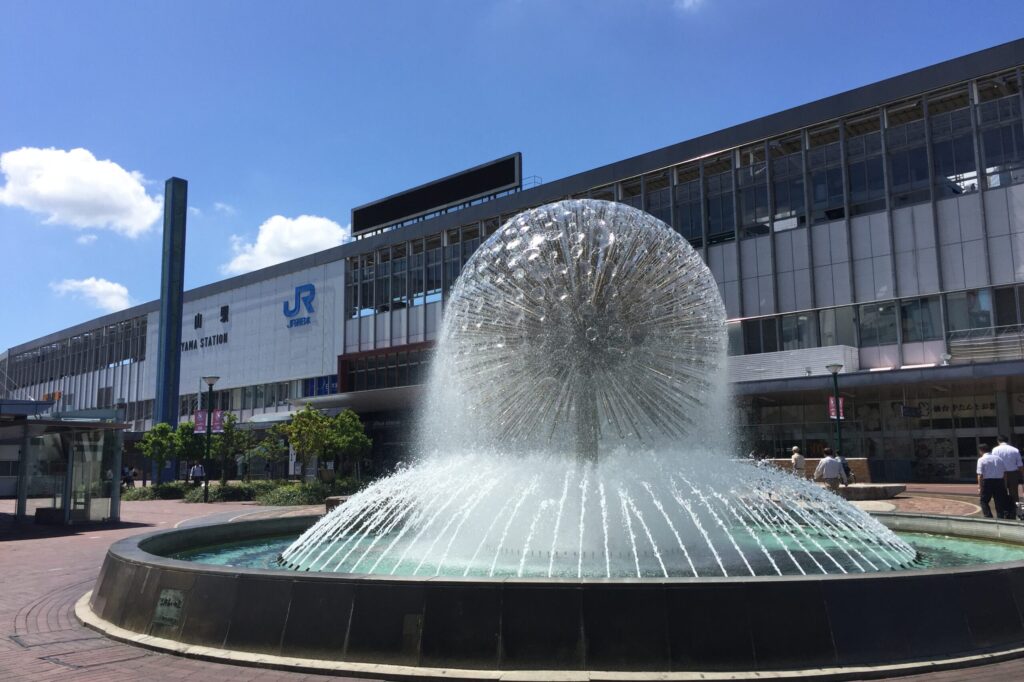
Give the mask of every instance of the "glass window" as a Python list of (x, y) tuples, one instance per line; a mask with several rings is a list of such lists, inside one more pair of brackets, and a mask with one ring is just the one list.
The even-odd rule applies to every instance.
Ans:
[(990, 328), (992, 326), (993, 310), (991, 294), (988, 289), (952, 293), (946, 295), (947, 317), (947, 323), (950, 331), (960, 331), (972, 329)]
[(958, 88), (929, 98), (929, 124), (931, 129), (933, 165), (936, 190), (940, 196), (950, 196), (977, 190), (977, 171), (974, 153), (974, 145), (969, 100), (966, 88)]
[(822, 310), (818, 312), (821, 346), (845, 345), (857, 347), (856, 330), (856, 318), (854, 306), (842, 307)]
[(942, 333), (940, 303), (938, 295), (906, 301), (901, 304), (902, 332), (904, 342), (915, 342), (942, 339)]
[(370, 254), (362, 256), (360, 270), (361, 277), (360, 298), (360, 309), (359, 314), (362, 316), (372, 315), (374, 312), (374, 297), (375, 263), (373, 254)]
[(444, 290), (447, 292), (456, 281), (461, 270), (461, 244), (459, 240), (459, 230), (449, 230), (447, 234), (448, 241), (444, 248)]
[(973, 142), (969, 135), (962, 135), (952, 139), (940, 140), (933, 143), (933, 155), (937, 189), (941, 196), (951, 196), (976, 190)]
[(1024, 181), (1024, 129), (1021, 122), (1020, 84), (1016, 72), (1010, 71), (979, 82), (977, 86), (979, 103), (976, 110), (977, 124), (979, 128), (981, 149), (988, 187), (997, 187)]
[(846, 123), (847, 168), (850, 193), (851, 214), (860, 214), (882, 210), (885, 206), (885, 189), (883, 165), (881, 153), (882, 149), (879, 114), (874, 113), (869, 116)]
[(412, 305), (423, 305), (425, 301), (424, 286), (424, 245), (423, 240), (418, 239), (412, 242), (411, 249), (411, 255), (409, 261), (409, 295)]
[(700, 180), (700, 168), (695, 166), (677, 170), (677, 184), (674, 189), (675, 203), (675, 229), (693, 245), (701, 246), (703, 241), (702, 228)]
[(439, 301), (441, 296), (442, 282), (442, 251), (441, 236), (437, 235), (427, 239), (426, 248), (426, 302), (430, 302)]
[(390, 249), (385, 249), (377, 253), (377, 262), (375, 274), (375, 285), (376, 289), (375, 294), (376, 312), (386, 312), (390, 310), (391, 293), (390, 295), (391, 276)]
[(801, 150), (802, 144), (800, 135), (782, 140), (776, 140), (769, 143), (771, 158), (772, 185), (774, 208), (774, 231), (791, 229), (806, 223), (804, 191), (803, 160)]
[(832, 126), (809, 132), (808, 167), (811, 189), (813, 219), (815, 223), (840, 219), (845, 215), (839, 135), (839, 127)]
[(406, 267), (407, 262), (405, 244), (400, 244), (392, 247), (391, 258), (391, 296), (392, 298), (391, 309), (394, 310), (405, 308), (407, 304), (406, 293), (407, 292), (406, 283), (407, 272)]
[(743, 331), (741, 322), (727, 322), (726, 326), (728, 342), (728, 355), (732, 356), (737, 355), (742, 355), (744, 350), (743, 343)]
[(731, 166), (731, 161), (728, 156), (705, 164), (705, 175), (707, 187), (707, 197), (708, 240), (711, 244), (733, 240), (735, 236), (735, 220), (733, 202), (733, 184)]
[(745, 354), (755, 354), (779, 351), (778, 324), (778, 318), (771, 317), (767, 318), (750, 319), (742, 321), (742, 335)]
[(461, 260), (463, 266), (465, 264), (480, 245), (480, 228), (475, 225), (462, 227), (461, 248)]
[(782, 350), (792, 350), (817, 347), (817, 327), (813, 311), (783, 316), (781, 320)]
[(994, 290), (995, 325), (998, 327), (1013, 326), (1019, 324), (1017, 297), (1016, 287), (1002, 287)]
[(737, 174), (739, 189), (740, 225), (744, 236), (748, 237), (767, 233), (769, 229), (769, 215), (767, 181), (767, 166), (765, 160), (765, 145), (755, 145), (741, 150), (739, 154), (740, 164)]
[(890, 177), (894, 207), (924, 202), (930, 200), (929, 179), (926, 144), (926, 127), (924, 117), (923, 102), (919, 99), (890, 106), (886, 112), (886, 120), (887, 124), (886, 137)]
[(873, 303), (860, 306), (859, 313), (860, 342), (861, 347), (895, 344), (897, 340), (896, 304), (892, 302), (886, 303)]
[(649, 213), (664, 222), (669, 223), (671, 219), (671, 211), (670, 207), (671, 197), (671, 189), (668, 171), (654, 174), (644, 177), (644, 190), (645, 194), (644, 209)]
[(635, 179), (621, 183), (621, 202), (638, 208), (642, 208), (642, 196), (641, 183), (640, 179)]

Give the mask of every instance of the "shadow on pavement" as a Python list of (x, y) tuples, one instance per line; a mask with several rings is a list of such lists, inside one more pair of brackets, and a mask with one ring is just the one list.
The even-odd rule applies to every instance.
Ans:
[(155, 524), (131, 522), (101, 523), (93, 523), (86, 525), (73, 525), (69, 526), (37, 524), (33, 521), (16, 522), (14, 514), (0, 513), (0, 542), (52, 537), (72, 536), (112, 530), (154, 527)]

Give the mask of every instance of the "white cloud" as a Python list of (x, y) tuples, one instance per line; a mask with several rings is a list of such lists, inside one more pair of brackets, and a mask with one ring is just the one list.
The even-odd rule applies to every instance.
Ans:
[(97, 240), (97, 236), (93, 234), (84, 234), (76, 238), (76, 243), (83, 245), (91, 245)]
[(0, 169), (7, 181), (0, 189), (0, 204), (19, 207), (37, 213), (47, 214), (46, 223), (67, 225), (77, 228), (105, 228), (133, 238), (149, 230), (162, 214), (162, 197), (148, 195), (144, 186), (145, 179), (138, 171), (128, 171), (110, 160), (99, 160), (88, 150), (81, 148), (66, 150), (51, 148), (46, 149), (26, 147), (0, 154)]
[(323, 217), (304, 215), (293, 218), (275, 215), (264, 222), (259, 228), (255, 243), (246, 243), (242, 237), (235, 235), (231, 236), (233, 258), (221, 267), (223, 274), (240, 274), (336, 246), (348, 240), (351, 235), (350, 226), (343, 227), (335, 222)]
[(202, 211), (198, 207), (190, 206), (187, 209), (188, 214), (192, 216), (196, 216), (197, 217), (202, 215)]
[(215, 211), (223, 213), (227, 215), (233, 215), (237, 213), (236, 209), (232, 206), (226, 203), (222, 202), (215, 202), (213, 205)]
[(673, 0), (673, 6), (677, 11), (684, 12), (690, 12), (695, 11), (703, 5), (705, 0)]
[(61, 296), (69, 295), (77, 299), (83, 299), (94, 306), (107, 312), (113, 312), (130, 307), (131, 301), (127, 289), (124, 285), (101, 278), (90, 277), (82, 280), (70, 279), (65, 279), (59, 282), (51, 282), (50, 287), (53, 292)]

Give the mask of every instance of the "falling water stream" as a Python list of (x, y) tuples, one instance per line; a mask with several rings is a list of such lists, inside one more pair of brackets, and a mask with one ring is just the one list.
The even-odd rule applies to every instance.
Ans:
[(915, 550), (871, 517), (816, 484), (734, 457), (725, 371), (724, 311), (716, 283), (701, 259), (681, 236), (647, 213), (619, 204), (581, 199), (550, 204), (514, 217), (486, 241), (469, 260), (448, 299), (419, 428), (417, 460), (369, 487), (316, 523), (281, 554), (281, 565), (298, 570), (425, 576), (604, 578), (706, 577), (863, 572), (900, 568), (915, 560)]

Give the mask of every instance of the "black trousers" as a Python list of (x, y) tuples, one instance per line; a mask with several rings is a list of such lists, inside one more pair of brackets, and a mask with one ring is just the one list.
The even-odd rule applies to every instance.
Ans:
[(1021, 481), (1021, 477), (1019, 471), (1013, 471), (1006, 474), (1005, 482), (1006, 486), (1008, 499), (1007, 506), (1008, 514), (1006, 518), (1012, 519), (1016, 518), (1016, 505), (1019, 501), (1019, 485)]
[(1006, 518), (1007, 511), (1009, 507), (1009, 503), (1005, 483), (1003, 478), (993, 479), (983, 479), (981, 488), (980, 499), (980, 504), (983, 514), (987, 518), (993, 518), (993, 514), (989, 506), (989, 500), (993, 501), (995, 506), (995, 518)]

